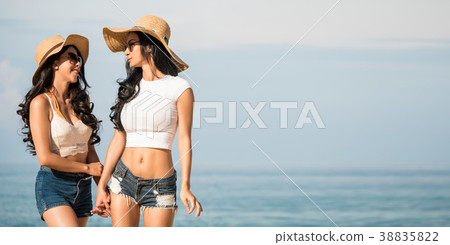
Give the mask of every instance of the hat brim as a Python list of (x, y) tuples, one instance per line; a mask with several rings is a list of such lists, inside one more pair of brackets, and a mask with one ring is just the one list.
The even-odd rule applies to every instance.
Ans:
[(185, 70), (190, 67), (170, 49), (165, 41), (161, 40), (161, 39), (157, 34), (152, 31), (144, 29), (138, 28), (119, 28), (103, 27), (103, 35), (106, 43), (109, 49), (113, 52), (123, 52), (123, 46), (126, 45), (129, 32), (142, 32), (146, 34), (150, 35), (160, 41), (172, 57), (178, 68), (180, 72)]
[(74, 34), (70, 34), (66, 39), (63, 45), (63, 47), (72, 45), (76, 47), (80, 53), (80, 57), (81, 56), (83, 60), (83, 64), (86, 64), (88, 58), (89, 52), (89, 43), (88, 39), (82, 36)]
[(33, 76), (33, 86), (34, 84), (35, 78), (38, 74), (42, 68), (43, 65), (51, 56), (56, 54), (60, 52), (65, 46), (69, 46), (72, 45), (76, 47), (80, 53), (79, 55), (80, 55), (83, 61), (83, 64), (86, 64), (88, 58), (89, 52), (89, 41), (87, 38), (80, 35), (74, 34), (69, 34), (63, 43), (53, 50), (42, 60), (41, 61), (38, 66)]

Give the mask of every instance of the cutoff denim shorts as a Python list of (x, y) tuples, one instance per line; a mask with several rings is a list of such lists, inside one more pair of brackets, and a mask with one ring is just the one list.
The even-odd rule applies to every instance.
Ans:
[[(111, 179), (110, 188), (111, 192), (127, 197), (128, 202), (130, 198), (134, 203), (140, 205), (141, 209), (148, 208), (156, 208), (171, 209), (176, 211), (178, 207), (176, 203), (176, 184), (177, 178), (176, 171), (171, 175), (167, 177), (161, 178), (147, 179), (134, 175), (120, 159), (116, 166)], [(129, 201), (127, 205), (131, 205)]]
[(49, 209), (54, 207), (66, 205), (72, 207), (78, 217), (84, 217), (93, 216), (90, 212), (93, 206), (92, 204), (91, 183), (92, 176), (84, 173), (71, 173), (58, 171), (44, 166), (41, 166), (36, 178), (35, 187), (35, 194), (37, 207), (43, 221), (43, 213)]

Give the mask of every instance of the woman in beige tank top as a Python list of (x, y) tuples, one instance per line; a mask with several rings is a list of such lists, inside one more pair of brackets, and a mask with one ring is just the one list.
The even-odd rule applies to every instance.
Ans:
[(87, 60), (89, 47), (87, 38), (72, 34), (65, 39), (58, 35), (49, 38), (40, 43), (36, 51), (36, 60), (38, 67), (32, 79), (33, 86), (26, 96), (17, 113), (21, 116), (24, 123), (23, 132), (26, 137), (22, 140), (27, 143), (32, 154), (36, 155), (41, 166), (36, 179), (36, 201), (41, 218), (49, 226), (86, 226), (92, 204), (91, 189), (91, 180), (93, 175), (97, 183), (102, 170), (94, 145), (101, 140), (97, 134), (99, 121), (92, 113), (92, 105), (86, 90), (88, 86), (84, 76), (84, 64)]

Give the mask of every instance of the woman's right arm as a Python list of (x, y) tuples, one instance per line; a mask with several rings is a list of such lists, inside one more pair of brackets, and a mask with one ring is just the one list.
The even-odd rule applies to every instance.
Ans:
[(105, 189), (110, 179), (115, 167), (121, 156), (125, 148), (126, 142), (126, 132), (116, 129), (107, 151), (104, 163), (104, 168), (102, 173), (101, 178), (98, 184), (98, 188)]
[(104, 164), (104, 168), (99, 182), (97, 188), (97, 193), (94, 210), (90, 210), (92, 214), (96, 213), (101, 216), (105, 218), (106, 214), (110, 216), (110, 208), (109, 204), (110, 202), (110, 198), (109, 191), (107, 185), (110, 179), (115, 167), (121, 156), (125, 148), (126, 142), (126, 132), (116, 129), (107, 151)]
[(89, 174), (95, 176), (100, 176), (102, 169), (100, 162), (88, 164), (69, 160), (54, 153), (50, 150), (51, 140), (51, 132), (49, 114), (50, 102), (41, 96), (39, 96), (34, 98), (30, 104), (30, 129), (38, 160), (41, 165), (60, 171), (69, 172), (80, 172)]

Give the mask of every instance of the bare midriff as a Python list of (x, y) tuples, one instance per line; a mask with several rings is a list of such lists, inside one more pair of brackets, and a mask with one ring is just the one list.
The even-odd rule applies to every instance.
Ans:
[(171, 150), (165, 149), (142, 147), (127, 147), (124, 151), (121, 158), (124, 163), (131, 171), (136, 176), (148, 179), (155, 178), (161, 178), (168, 177), (174, 173)]
[(64, 157), (67, 159), (71, 161), (74, 161), (83, 163), (87, 163), (87, 160), (88, 152), (83, 152), (85, 153), (79, 153), (75, 155), (71, 155)]

